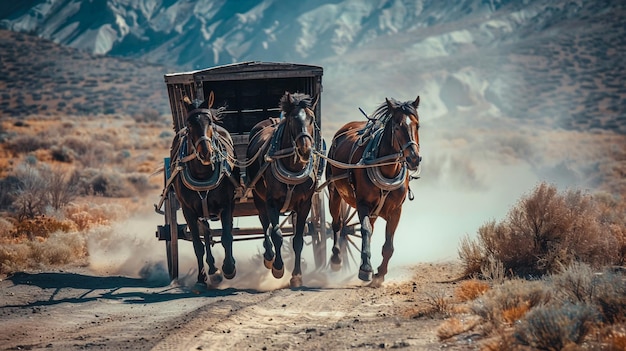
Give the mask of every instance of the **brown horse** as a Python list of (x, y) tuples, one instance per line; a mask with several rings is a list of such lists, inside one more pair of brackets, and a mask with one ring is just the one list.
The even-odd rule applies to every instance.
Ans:
[[(220, 119), (220, 115), (223, 109), (212, 109), (214, 95), (211, 91), (209, 99), (201, 103), (197, 102), (193, 103), (186, 97), (182, 100), (187, 110), (186, 125), (174, 138), (171, 149), (171, 173), (174, 178), (172, 182), (185, 219), (191, 234), (198, 267), (198, 283), (213, 286), (222, 281), (222, 275), (231, 280), (236, 274), (235, 261), (232, 250), (233, 238), (232, 234), (235, 191), (239, 184), (239, 169), (234, 166), (234, 149), (232, 140), (227, 130), (216, 124)], [(222, 229), (221, 241), (226, 254), (221, 271), (216, 267), (214, 258), (211, 252), (211, 235), (209, 221), (221, 219)], [(208, 276), (204, 267), (203, 258), (205, 247), (207, 256)], [(201, 229), (206, 243), (203, 244), (200, 237)]]
[[(313, 111), (312, 100), (309, 95), (296, 93), (293, 94), (286, 92), (280, 100), (281, 119), (268, 119), (257, 124), (251, 131), (247, 154), (249, 160), (255, 160), (247, 168), (247, 176), (251, 181), (249, 186), (253, 188), (253, 197), (264, 232), (264, 264), (272, 273), (275, 278), (281, 278), (284, 273), (284, 264), (281, 253), (283, 239), (279, 224), (279, 215), (291, 212), (296, 214), (293, 248), (295, 252), (295, 262), (290, 283), (291, 288), (302, 286), (301, 255), (303, 244), (303, 233), (307, 217), (312, 204), (312, 197), (317, 185), (316, 172), (313, 167), (314, 136), (313, 138), (315, 117)], [(255, 159), (255, 155), (261, 155)]]
[(331, 263), (334, 269), (341, 264), (340, 250), (338, 241), (342, 225), (342, 220), (340, 210), (342, 199), (357, 211), (361, 229), (362, 242), (359, 278), (364, 281), (372, 281), (370, 242), (375, 220), (380, 217), (386, 220), (385, 242), (382, 249), (383, 260), (376, 275), (374, 284), (382, 284), (388, 269), (388, 264), (394, 250), (393, 238), (401, 216), (402, 206), (409, 191), (410, 171), (416, 171), (421, 161), (419, 153), (419, 118), (417, 112), (419, 101), (419, 95), (415, 101), (399, 102), (394, 99), (387, 99), (375, 112), (368, 122), (349, 122), (336, 132), (328, 153), (329, 160), (326, 169), (326, 178), (329, 183), (329, 206), (333, 220), (334, 242)]

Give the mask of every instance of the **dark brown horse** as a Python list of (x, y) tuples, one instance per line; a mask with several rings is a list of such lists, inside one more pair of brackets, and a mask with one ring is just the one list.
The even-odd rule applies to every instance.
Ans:
[[(193, 244), (198, 266), (198, 283), (214, 286), (222, 281), (222, 275), (231, 280), (236, 274), (235, 261), (232, 250), (233, 238), (232, 234), (235, 191), (239, 184), (239, 169), (234, 166), (234, 150), (232, 140), (227, 130), (215, 123), (219, 120), (222, 109), (212, 109), (213, 93), (211, 92), (209, 99), (201, 103), (197, 102), (193, 103), (185, 97), (183, 102), (187, 110), (186, 125), (174, 138), (171, 150), (171, 173), (174, 178), (172, 183), (192, 237)], [(222, 229), (221, 241), (226, 254), (221, 271), (216, 267), (214, 258), (211, 252), (211, 235), (209, 221), (221, 219)], [(208, 275), (204, 267), (203, 258), (206, 247)], [(206, 243), (203, 244), (200, 237), (201, 229)]]
[(314, 137), (313, 139), (315, 117), (311, 99), (307, 94), (285, 93), (279, 102), (282, 113), (281, 119), (268, 119), (257, 124), (251, 131), (247, 154), (248, 159), (253, 160), (255, 155), (259, 155), (247, 168), (247, 176), (251, 181), (249, 186), (253, 187), (253, 197), (264, 232), (264, 263), (267, 268), (272, 270), (273, 277), (280, 278), (284, 275), (284, 264), (281, 253), (283, 237), (279, 225), (279, 215), (287, 213), (296, 213), (296, 219), (293, 246), (295, 253), (295, 263), (290, 282), (291, 287), (302, 286), (301, 255), (303, 244), (303, 233), (307, 217), (311, 207), (313, 195), (317, 185), (316, 173), (313, 166)]
[(340, 211), (342, 199), (357, 211), (361, 229), (362, 242), (359, 278), (364, 281), (370, 281), (372, 277), (370, 242), (375, 220), (380, 217), (386, 220), (385, 242), (382, 249), (383, 260), (376, 275), (374, 283), (379, 284), (383, 282), (388, 269), (388, 264), (394, 250), (393, 241), (395, 232), (401, 216), (402, 206), (409, 191), (410, 171), (417, 170), (421, 159), (419, 152), (419, 118), (417, 112), (419, 101), (419, 95), (415, 101), (399, 102), (394, 99), (387, 99), (375, 112), (369, 122), (349, 122), (336, 132), (328, 153), (329, 160), (326, 169), (326, 178), (329, 183), (329, 207), (333, 219), (334, 243), (331, 263), (335, 268), (341, 264), (340, 249), (338, 242), (343, 220)]

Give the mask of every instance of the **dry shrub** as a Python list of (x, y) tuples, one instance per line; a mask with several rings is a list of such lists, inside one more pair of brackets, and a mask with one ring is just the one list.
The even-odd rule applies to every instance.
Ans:
[(451, 301), (447, 296), (445, 291), (443, 289), (430, 292), (425, 292), (427, 304), (431, 307), (431, 311), (433, 315), (448, 315), (451, 310)]
[(45, 267), (51, 265), (59, 265), (71, 263), (83, 258), (86, 254), (86, 247), (85, 238), (80, 233), (76, 232), (64, 233), (66, 232), (53, 232), (47, 240), (43, 241), (32, 241), (28, 242), (30, 249), (30, 258), (32, 261), (31, 266), (36, 266)]
[(473, 240), (467, 235), (461, 239), (460, 244), (458, 251), (459, 258), (463, 266), (464, 275), (469, 276), (475, 276), (479, 274), (481, 270), (485, 263), (486, 255), (483, 248), (478, 242)]
[(39, 168), (34, 167), (28, 164), (21, 164), (16, 170), (15, 175), (19, 182), (18, 188), (14, 190), (15, 196), (13, 205), (20, 219), (27, 218), (33, 218), (45, 214), (45, 209), (48, 204), (46, 193), (46, 179), (44, 170)]
[(455, 290), (455, 296), (460, 302), (473, 300), (477, 298), (482, 295), (490, 289), (490, 285), (482, 281), (476, 279), (472, 279), (461, 282)]
[(124, 174), (117, 173), (112, 171), (92, 168), (89, 168), (82, 171), (80, 177), (80, 187), (82, 195), (96, 195), (106, 197), (125, 197), (132, 194), (132, 188), (124, 178)]
[(491, 323), (497, 330), (506, 325), (510, 325), (523, 317), (525, 312), (537, 306), (542, 305), (550, 301), (552, 296), (551, 292), (544, 282), (538, 281), (527, 281), (519, 279), (514, 279), (505, 282), (501, 285), (495, 286), (481, 297), (477, 299), (472, 307), (472, 311), (486, 322)]
[(12, 237), (14, 231), (14, 227), (15, 227), (12, 221), (11, 221), (7, 218), (0, 217), (0, 242)]
[(596, 282), (597, 287), (593, 299), (594, 304), (598, 305), (604, 321), (614, 324), (626, 322), (626, 280), (623, 275), (610, 272), (606, 272), (599, 276)]
[[(618, 261), (614, 264), (621, 265), (626, 264), (626, 201), (619, 196), (606, 193), (600, 193), (593, 196), (599, 208), (599, 217), (602, 222), (607, 224), (610, 232), (617, 240)], [(622, 194), (622, 196), (626, 196), (626, 194)]]
[(460, 319), (455, 317), (450, 317), (452, 318), (447, 319), (438, 327), (436, 332), (439, 340), (443, 340), (448, 339), (452, 337), (466, 332), (474, 328), (478, 324), (478, 320), (471, 318)]
[(597, 318), (597, 312), (591, 307), (587, 305), (579, 305), (567, 304), (558, 308), (542, 306), (536, 308), (529, 312), (525, 319), (515, 327), (514, 337), (519, 344), (542, 350), (563, 350), (567, 345), (574, 344), (581, 344), (593, 325)]
[(5, 274), (21, 270), (32, 269), (47, 268), (52, 265), (63, 265), (80, 261), (84, 259), (87, 254), (84, 236), (77, 232), (64, 232), (58, 231), (51, 234), (47, 239), (43, 239), (30, 241), (24, 241), (17, 243), (6, 243), (0, 244), (0, 273)]
[(551, 277), (553, 283), (556, 291), (564, 297), (565, 301), (573, 303), (591, 303), (597, 289), (598, 277), (594, 272), (589, 265), (582, 263), (573, 263), (560, 273)]
[(142, 194), (154, 188), (154, 186), (150, 183), (148, 175), (140, 173), (130, 173), (125, 176), (127, 182), (131, 184), (135, 189), (138, 193)]
[(5, 149), (11, 152), (15, 156), (20, 154), (24, 154), (35, 151), (41, 149), (46, 149), (50, 148), (51, 144), (48, 138), (43, 138), (39, 136), (31, 135), (18, 135), (5, 143)]
[(526, 315), (530, 308), (527, 304), (523, 304), (525, 305), (514, 306), (510, 308), (502, 310), (502, 319), (507, 323), (511, 325), (517, 321), (521, 320)]
[(32, 218), (48, 213), (50, 209), (57, 210), (64, 206), (76, 197), (78, 193), (78, 173), (58, 167), (54, 167), (44, 164), (33, 166), (25, 163), (19, 165), (15, 171), (15, 188), (10, 191), (13, 201), (12, 207), (19, 218)]
[(47, 238), (51, 233), (60, 231), (61, 232), (68, 232), (76, 230), (76, 226), (73, 221), (67, 220), (68, 219), (60, 220), (52, 217), (40, 216), (35, 218), (18, 220), (15, 223), (12, 231), (11, 236), (15, 238), (26, 238), (33, 240), (38, 237), (43, 238)]
[(555, 187), (541, 182), (530, 195), (522, 198), (515, 207), (510, 210), (505, 220), (500, 223), (490, 221), (479, 228), (477, 242), (473, 242), (468, 239), (462, 243), (458, 254), (464, 263), (467, 273), (476, 273), (478, 263), (484, 265), (489, 262), (501, 262), (505, 271), (516, 276), (540, 276), (545, 274), (556, 273), (576, 261), (584, 262), (594, 267), (599, 267), (620, 262), (619, 241), (615, 234), (619, 230), (611, 230), (611, 226), (617, 226), (623, 229), (623, 222), (607, 220), (592, 197), (577, 191), (569, 191), (560, 195)]
[(161, 114), (156, 110), (152, 108), (145, 108), (145, 109), (133, 115), (133, 119), (137, 122), (142, 123), (163, 122), (165, 120)]
[(101, 205), (85, 203), (78, 204), (73, 203), (65, 207), (65, 217), (75, 223), (79, 231), (84, 231), (95, 226), (110, 224), (112, 221), (123, 218), (127, 215), (126, 211), (122, 205), (114, 204), (103, 204)]
[(59, 167), (52, 167), (47, 174), (47, 187), (46, 191), (49, 203), (49, 204), (54, 210), (58, 210), (64, 207), (78, 196), (78, 185), (79, 173), (71, 170), (65, 170)]
[(28, 245), (24, 241), (19, 243), (4, 243), (0, 244), (0, 274), (6, 274), (27, 268), (29, 260), (28, 259), (30, 250)]

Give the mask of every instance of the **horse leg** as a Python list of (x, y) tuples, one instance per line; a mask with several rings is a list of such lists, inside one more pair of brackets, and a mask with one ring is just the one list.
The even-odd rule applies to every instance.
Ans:
[(388, 271), (388, 264), (392, 255), (394, 251), (393, 239), (399, 222), (401, 211), (401, 207), (387, 221), (386, 225), (385, 236), (385, 241), (383, 245), (382, 251), (382, 255), (383, 259), (380, 266), (378, 267), (377, 272), (372, 283), (373, 286), (380, 286), (384, 282), (384, 278)]
[(196, 256), (198, 268), (198, 272), (197, 281), (198, 284), (206, 284), (207, 278), (203, 260), (204, 252), (205, 248), (200, 238), (199, 231), (198, 218), (190, 218), (190, 216), (186, 216), (187, 225), (191, 233), (194, 250)]
[(371, 265), (371, 253), (370, 248), (371, 238), (373, 230), (372, 223), (369, 216), (369, 207), (362, 204), (357, 204), (357, 210), (361, 226), (361, 237), (362, 241), (361, 258), (361, 264), (358, 275), (359, 279), (363, 281), (371, 281), (373, 269)]
[(268, 207), (268, 211), (270, 222), (271, 238), (274, 245), (275, 253), (275, 257), (274, 261), (272, 265), (272, 274), (275, 278), (279, 279), (283, 277), (284, 271), (284, 263), (282, 257), (281, 250), (283, 242), (283, 238), (282, 233), (279, 227), (279, 216), (280, 216), (278, 207), (270, 204)]
[(295, 259), (294, 268), (292, 273), (292, 277), (290, 281), (290, 288), (296, 288), (302, 286), (301, 256), (302, 251), (304, 242), (303, 237), (304, 228), (306, 224), (306, 218), (311, 206), (310, 200), (308, 203), (302, 204), (299, 207), (297, 212), (296, 219), (295, 233), (293, 241), (293, 247), (295, 254)]
[(225, 279), (233, 279), (236, 274), (235, 260), (233, 254), (233, 236), (232, 232), (233, 222), (233, 214), (234, 202), (224, 208), (221, 215), (222, 231), (221, 239), (225, 254), (222, 269)]
[(340, 256), (339, 238), (342, 227), (342, 221), (340, 208), (341, 206), (341, 198), (338, 192), (333, 184), (329, 184), (329, 210), (332, 217), (333, 241), (332, 253), (331, 260), (331, 269), (334, 271), (338, 271), (341, 267), (342, 260)]
[(207, 258), (206, 259), (209, 268), (208, 273), (208, 277), (204, 279), (208, 287), (214, 287), (220, 284), (223, 279), (222, 274), (217, 268), (215, 264), (215, 260), (211, 250), (211, 233), (208, 221), (203, 220), (201, 223), (205, 241), (204, 246), (205, 244)]
[(267, 269), (271, 269), (274, 259), (274, 254), (272, 241), (271, 241), (269, 229), (270, 229), (270, 223), (266, 208), (265, 203), (256, 196), (254, 198), (255, 205), (258, 211), (258, 216), (261, 223), (264, 235), (264, 239), (263, 244), (264, 250), (263, 259), (264, 265)]

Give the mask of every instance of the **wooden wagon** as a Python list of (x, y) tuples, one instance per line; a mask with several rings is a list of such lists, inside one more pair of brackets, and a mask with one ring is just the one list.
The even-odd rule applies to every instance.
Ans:
[[(230, 133), (234, 143), (237, 160), (243, 165), (246, 161), (246, 153), (250, 130), (257, 123), (271, 117), (278, 117), (279, 113), (278, 102), (285, 91), (305, 93), (318, 99), (315, 109), (316, 123), (319, 128), (314, 136), (316, 150), (324, 153), (325, 145), (321, 133), (321, 101), (323, 68), (318, 66), (289, 63), (257, 62), (244, 62), (188, 72), (166, 74), (164, 78), (168, 93), (175, 133), (185, 127), (186, 111), (182, 103), (183, 97), (204, 100), (213, 91), (216, 106), (226, 106), (222, 123)], [(171, 280), (178, 277), (178, 239), (190, 241), (191, 237), (186, 224), (177, 222), (177, 213), (180, 207), (172, 187), (165, 187), (161, 203), (155, 207), (157, 212), (165, 216), (165, 224), (157, 226), (156, 237), (160, 240), (165, 241), (168, 269)], [(312, 208), (307, 222), (306, 237), (310, 238), (309, 244), (313, 249), (315, 265), (319, 268), (326, 264), (326, 244), (329, 228), (325, 219), (325, 204), (322, 191), (314, 195)], [(257, 216), (257, 210), (245, 191), (240, 189), (236, 195), (236, 201), (234, 217)], [(264, 234), (259, 222), (259, 227), (240, 228), (235, 226), (233, 233), (235, 241), (262, 239)], [(293, 221), (287, 216), (280, 226), (284, 236), (293, 236)], [(211, 229), (211, 243), (220, 243), (221, 229)], [(165, 180), (169, 179), (170, 157), (164, 159)], [(317, 168), (318, 176), (322, 178), (324, 161), (320, 158)], [(248, 181), (242, 168), (240, 181), (244, 189)]]

